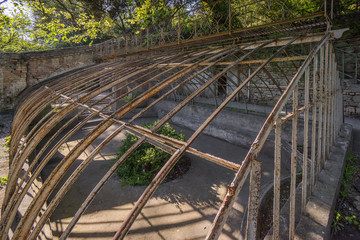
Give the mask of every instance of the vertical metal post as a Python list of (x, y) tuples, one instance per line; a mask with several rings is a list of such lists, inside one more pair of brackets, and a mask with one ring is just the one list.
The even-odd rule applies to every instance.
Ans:
[(251, 25), (250, 25), (252, 28), (253, 24), (253, 11), (251, 11)]
[(121, 52), (121, 40), (122, 39), (118, 38), (118, 54), (122, 53)]
[(115, 40), (111, 41), (111, 54), (114, 55), (115, 53), (114, 46), (115, 42), (113, 41)]
[(358, 58), (356, 54), (355, 57), (355, 84), (359, 83), (358, 82), (358, 76), (357, 78), (358, 74)]
[(326, 154), (326, 150), (327, 136), (326, 137), (327, 129), (327, 120), (328, 98), (328, 89), (327, 85), (328, 81), (328, 43), (325, 43), (325, 56), (324, 61), (325, 59), (324, 65), (325, 63), (324, 74), (324, 84), (323, 82), (324, 88), (324, 95), (323, 99), (324, 103), (323, 102), (324, 115), (323, 119), (322, 140), (322, 156), (321, 163), (322, 167), (324, 166), (324, 162), (327, 156)]
[(324, 115), (323, 136), (323, 142), (324, 140), (323, 149), (323, 162), (328, 156), (329, 138), (328, 134), (329, 126), (329, 108), (330, 102), (329, 104), (330, 97), (329, 99), (329, 94), (330, 70), (330, 61), (329, 46), (329, 42), (327, 42), (325, 46), (326, 47), (325, 54), (325, 74), (324, 81), (325, 79), (324, 85), (325, 91), (324, 89), (325, 95), (325, 100)]
[(292, 142), (291, 163), (291, 173), (290, 194), (290, 211), (289, 222), (290, 220), (289, 227), (289, 239), (294, 239), (295, 231), (295, 211), (296, 205), (295, 207), (296, 189), (296, 175), (297, 153), (297, 134), (298, 126), (297, 122), (298, 118), (298, 87), (297, 85), (293, 91), (293, 108), (292, 129)]
[(194, 29), (195, 27), (194, 38), (198, 37), (197, 36), (197, 21), (195, 18), (195, 24)]
[(274, 189), (273, 210), (273, 239), (279, 239), (280, 235), (279, 234), (279, 230), (280, 208), (280, 189), (281, 167), (281, 127), (282, 129), (281, 123), (281, 119), (277, 118), (275, 122), (275, 141), (274, 162)]
[(245, 6), (245, 11), (244, 20), (244, 24), (246, 28), (247, 26), (247, 6)]
[(107, 40), (105, 43), (105, 48), (104, 55), (107, 56), (109, 55), (109, 45)]
[(161, 28), (161, 35), (160, 44), (164, 44), (165, 40), (164, 42), (164, 28)]
[(336, 68), (335, 59), (335, 55), (333, 51), (332, 52), (332, 67), (331, 86), (331, 103), (332, 101), (331, 108), (331, 130), (330, 128), (331, 136), (331, 145), (333, 145), (335, 140), (335, 113), (336, 109), (335, 94), (336, 94), (335, 89), (335, 84), (334, 86), (335, 80), (335, 72)]
[(345, 79), (345, 75), (344, 77), (345, 73), (345, 68), (344, 70), (345, 66), (345, 59), (344, 52), (342, 52), (342, 68), (343, 72), (342, 70), (343, 74), (343, 80)]
[(317, 105), (318, 97), (317, 90), (318, 70), (318, 54), (317, 54), (314, 59), (314, 64), (313, 62), (314, 67), (313, 72), (313, 100), (312, 105), (313, 103), (312, 110), (312, 135), (311, 142), (312, 140), (311, 151), (311, 159), (310, 188), (310, 194), (312, 194), (314, 189), (315, 183), (315, 173), (316, 153), (316, 136), (317, 116)]
[(332, 21), (333, 19), (333, 0), (331, 0), (331, 10), (330, 15)]
[(231, 10), (231, 0), (228, 0), (228, 6), (229, 4), (228, 9), (229, 23), (229, 35), (231, 35), (232, 25), (232, 21), (231, 17), (232, 19)]
[(150, 47), (150, 43), (149, 32), (149, 27), (146, 28), (147, 34), (147, 49), (151, 48)]
[(259, 206), (260, 192), (261, 170), (261, 162), (254, 159), (251, 162), (250, 185), (249, 192), (248, 211), (247, 222), (246, 235), (245, 239), (252, 240), (258, 239), (257, 238), (256, 234), (257, 232), (257, 226), (258, 212)]
[(308, 143), (309, 113), (309, 106), (310, 108), (309, 101), (309, 93), (310, 69), (308, 66), (305, 71), (305, 101), (304, 106), (305, 104), (304, 119), (304, 131), (303, 152), (303, 167), (302, 172), (303, 170), (302, 177), (302, 203), (301, 208), (302, 206), (302, 212), (304, 212), (306, 204), (307, 196), (307, 174), (308, 166), (307, 168), (308, 156)]
[(136, 50), (138, 46), (138, 38), (139, 36), (135, 34), (134, 33), (135, 43), (135, 49), (133, 50)]
[[(250, 80), (247, 84), (247, 88), (248, 102), (250, 102), (250, 93), (251, 95), (250, 90)], [(249, 65), (248, 74), (248, 78), (251, 74), (250, 68), (251, 70), (250, 63)]]
[(324, 15), (326, 18), (327, 14), (327, 0), (324, 0)]
[(127, 33), (125, 36), (125, 53), (129, 52), (128, 51), (128, 44)]
[(328, 156), (330, 151), (330, 147), (332, 144), (332, 131), (331, 131), (333, 123), (332, 120), (332, 97), (333, 91), (332, 93), (332, 88), (333, 64), (333, 60), (332, 47), (329, 43), (329, 68), (328, 87), (328, 117), (327, 136), (328, 140), (326, 149), (327, 155)]
[(333, 81), (334, 85), (333, 89), (334, 93), (334, 104), (335, 108), (334, 117), (334, 129), (333, 142), (334, 144), (337, 136), (337, 118), (337, 114), (339, 110), (337, 100), (337, 64), (335, 56), (335, 53), (333, 53), (334, 55), (333, 60), (334, 58), (334, 74)]
[(181, 35), (180, 37), (181, 32), (180, 17), (180, 11), (178, 14), (178, 33), (177, 31), (178, 44), (182, 43), (181, 42)]

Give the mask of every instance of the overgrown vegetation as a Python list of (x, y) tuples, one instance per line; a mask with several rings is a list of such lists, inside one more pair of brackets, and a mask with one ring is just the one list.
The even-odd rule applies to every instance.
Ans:
[(359, 196), (360, 174), (360, 165), (359, 158), (356, 154), (349, 153), (347, 156), (347, 160), (345, 170), (341, 184), (340, 195), (338, 201), (337, 207), (334, 213), (333, 221), (332, 225), (333, 235), (335, 235), (341, 231), (348, 229), (350, 231), (355, 230), (360, 231), (360, 210), (358, 206), (360, 202), (356, 204), (357, 200), (356, 197)]
[(6, 151), (10, 151), (10, 144), (11, 136), (9, 136), (5, 138), (5, 142), (2, 146)]
[(8, 180), (8, 177), (0, 177), (0, 188), (6, 185)]
[[(117, 171), (117, 173), (121, 179), (121, 184), (138, 185), (148, 185), (169, 158), (171, 158), (169, 154), (159, 149), (148, 143), (143, 143), (137, 150), (133, 152), (130, 156), (121, 166)], [(177, 133), (175, 129), (168, 123), (166, 123), (159, 129), (158, 133), (172, 138), (184, 141), (185, 137), (181, 132)], [(122, 144), (119, 148), (119, 152), (117, 160), (133, 145), (137, 142), (138, 138), (128, 133), (126, 139), (122, 143)], [(173, 170), (169, 174), (170, 178), (175, 173), (175, 169), (185, 160), (181, 159), (177, 164)], [(151, 123), (146, 123), (142, 125), (149, 129), (157, 123), (155, 122)]]
[[(227, 31), (229, 26), (228, 14), (229, 8), (229, 1), (193, 0), (138, 0), (134, 1), (124, 0), (106, 0), (92, 1), (80, 0), (76, 1), (66, 0), (8, 0), (0, 1), (0, 52), (15, 52), (84, 45), (90, 45), (130, 33), (138, 33), (148, 27), (152, 27), (154, 32), (150, 34), (160, 34), (162, 28), (177, 32), (179, 20), (181, 21), (181, 32), (184, 38), (191, 37), (192, 32), (196, 29), (204, 34), (220, 31)], [(317, 12), (323, 10), (323, 0), (276, 0), (256, 3), (252, 0), (243, 0), (241, 1), (231, 1), (231, 25), (233, 29), (239, 28), (268, 21), (277, 21)], [(340, 0), (334, 2), (334, 25), (339, 28), (351, 26), (354, 32), (360, 33), (360, 27), (351, 23), (359, 21), (360, 11), (359, 0)], [(328, 12), (330, 12), (330, 4), (328, 4)], [(4, 12), (6, 7), (9, 12)]]

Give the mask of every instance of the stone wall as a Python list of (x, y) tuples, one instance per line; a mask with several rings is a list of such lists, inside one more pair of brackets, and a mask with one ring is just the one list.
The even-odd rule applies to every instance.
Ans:
[(43, 51), (16, 53), (4, 53), (0, 54), (0, 111), (13, 108), (17, 97), (23, 90), (48, 78), (65, 72), (74, 69), (89, 65), (94, 63), (93, 47), (84, 46), (82, 47), (78, 47)]
[(356, 117), (360, 117), (360, 84), (356, 84), (351, 78), (351, 80), (347, 79), (343, 79), (343, 88), (344, 110), (344, 114), (347, 116)]
[(340, 72), (340, 77), (342, 80), (343, 95), (344, 103), (344, 115), (352, 117), (360, 117), (360, 36), (342, 39), (335, 42), (335, 45), (337, 57), (338, 69)]

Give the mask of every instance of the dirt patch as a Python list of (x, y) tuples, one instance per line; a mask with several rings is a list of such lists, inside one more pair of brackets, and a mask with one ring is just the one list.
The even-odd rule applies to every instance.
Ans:
[(339, 197), (337, 201), (337, 205), (334, 214), (331, 232), (331, 239), (344, 239), (348, 240), (355, 239), (360, 239), (360, 156), (353, 154), (348, 154), (346, 167), (344, 175), (341, 186)]
[[(264, 199), (259, 209), (258, 222), (259, 239), (264, 239), (268, 232), (272, 226), (273, 216), (273, 188), (271, 188), (266, 194), (263, 199)], [(290, 185), (291, 181), (290, 178), (287, 178), (282, 180), (280, 188), (280, 210), (285, 204), (289, 198), (290, 194)], [(296, 187), (300, 183), (302, 179), (301, 175), (298, 175), (297, 178), (296, 183)]]
[(186, 156), (183, 156), (183, 161), (181, 161), (177, 164), (175, 166), (172, 173), (167, 176), (164, 181), (164, 182), (168, 182), (176, 179), (180, 177), (186, 173), (190, 168), (191, 164), (190, 158)]

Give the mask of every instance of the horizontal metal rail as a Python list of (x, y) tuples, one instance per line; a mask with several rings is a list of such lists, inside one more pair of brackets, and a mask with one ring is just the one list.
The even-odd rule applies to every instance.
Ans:
[[(170, 54), (157, 52), (153, 57), (144, 57), (135, 61), (104, 63), (66, 75), (35, 90), (28, 95), (29, 101), (23, 101), (14, 117), (13, 138), (11, 145), (11, 155), (12, 161), (1, 222), (1, 239), (7, 239), (11, 225), (16, 225), (12, 239), (35, 239), (72, 186), (98, 154), (120, 133), (124, 131), (138, 138), (137, 142), (106, 172), (81, 205), (62, 234), (61, 239), (66, 239), (92, 201), (113, 174), (142, 143), (147, 142), (172, 155), (145, 190), (115, 234), (114, 239), (123, 239), (147, 202), (184, 153), (191, 154), (236, 172), (206, 238), (215, 240), (219, 237), (236, 198), (250, 173), (250, 186), (246, 234), (246, 238), (255, 240), (256, 236), (262, 170), (259, 155), (271, 132), (275, 131), (274, 162), (274, 178), (273, 235), (276, 239), (286, 234), (293, 239), (295, 232), (295, 199), (297, 164), (297, 141), (303, 144), (302, 173), (303, 184), (301, 208), (304, 212), (308, 197), (313, 191), (317, 176), (329, 152), (342, 123), (341, 89), (334, 52), (329, 41), (331, 33), (301, 36), (243, 44), (192, 48), (186, 50), (172, 49)], [(250, 96), (256, 100), (276, 102), (242, 163), (238, 164), (191, 147), (193, 143), (225, 108), (231, 103), (237, 104), (243, 100), (247, 113)], [(213, 100), (215, 106), (187, 141), (176, 140), (156, 133), (162, 126), (187, 106), (200, 97)], [(292, 122), (291, 174), (289, 229), (288, 233), (279, 232), (280, 204), (279, 200), (281, 172), (281, 143), (283, 138), (282, 125)], [(18, 209), (31, 186), (54, 155), (74, 134), (96, 117), (96, 124), (60, 161), (38, 190), (18, 223), (14, 223)], [(169, 99), (172, 94), (176, 99), (175, 104), (150, 130), (133, 123), (148, 111), (155, 108), (161, 101)], [(77, 158), (96, 140), (100, 140), (91, 152), (69, 176), (64, 177)], [(317, 43), (306, 57), (295, 52), (291, 54), (290, 45), (297, 44), (309, 46), (309, 42)], [(116, 128), (103, 139), (98, 138), (112, 127)], [(42, 209), (51, 193), (53, 196), (46, 209)], [(62, 179), (64, 184), (55, 192), (53, 191)], [(128, 102), (123, 99), (136, 93), (135, 97)], [(27, 170), (21, 171), (28, 160), (30, 164)], [(303, 133), (303, 139), (299, 140), (298, 131)], [(43, 137), (48, 137), (49, 141), (42, 144)], [(133, 110), (146, 104), (139, 112)], [(129, 113), (134, 113), (132, 117), (124, 119)], [(304, 121), (304, 127), (300, 129), (300, 121)], [(38, 118), (40, 113), (46, 110), (53, 106)], [(287, 106), (293, 106), (289, 113)], [(309, 191), (307, 182), (309, 178)]]

